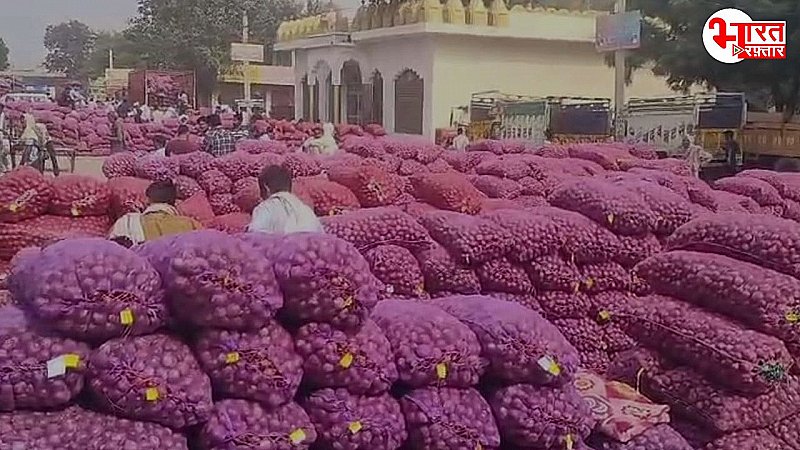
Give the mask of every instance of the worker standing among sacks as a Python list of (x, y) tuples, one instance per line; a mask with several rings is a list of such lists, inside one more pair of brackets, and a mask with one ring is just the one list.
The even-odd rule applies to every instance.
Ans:
[(322, 232), (323, 228), (314, 211), (292, 192), (292, 175), (287, 169), (281, 166), (268, 166), (261, 173), (258, 179), (261, 196), (263, 200), (253, 211), (251, 223), (248, 227), (249, 231), (257, 231), (271, 233)]

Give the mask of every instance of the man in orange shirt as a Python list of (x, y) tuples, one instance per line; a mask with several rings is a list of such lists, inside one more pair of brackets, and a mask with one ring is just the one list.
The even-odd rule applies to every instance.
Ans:
[(110, 233), (110, 239), (127, 246), (135, 245), (162, 237), (202, 229), (202, 225), (194, 219), (185, 216), (181, 216), (175, 206), (177, 201), (177, 189), (171, 180), (154, 182), (145, 190), (149, 201), (149, 206), (141, 213), (129, 213), (117, 220)]

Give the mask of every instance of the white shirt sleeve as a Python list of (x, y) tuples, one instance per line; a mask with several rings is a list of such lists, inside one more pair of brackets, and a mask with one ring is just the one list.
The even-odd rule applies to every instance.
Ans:
[(145, 241), (144, 232), (141, 223), (141, 213), (128, 213), (119, 218), (114, 224), (109, 233), (109, 238), (126, 237), (130, 239), (135, 244), (139, 244)]
[(282, 224), (286, 222), (285, 211), (281, 206), (279, 202), (273, 199), (269, 199), (259, 204), (253, 211), (251, 222), (248, 227), (248, 231), (257, 231), (269, 233), (278, 233), (283, 231)]
[(312, 209), (291, 193), (283, 193), (272, 197), (261, 203), (254, 209), (251, 222), (247, 231), (257, 231), (269, 233), (320, 232), (324, 231), (322, 225)]

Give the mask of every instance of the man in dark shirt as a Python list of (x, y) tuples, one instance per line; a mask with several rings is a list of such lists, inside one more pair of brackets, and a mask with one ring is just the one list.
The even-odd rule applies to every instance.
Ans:
[(209, 117), (208, 122), (211, 130), (205, 135), (204, 151), (211, 154), (216, 157), (224, 156), (235, 151), (236, 139), (230, 131), (223, 128), (221, 119), (218, 114), (214, 114)]
[(728, 130), (723, 133), (724, 139), (722, 145), (722, 149), (725, 153), (728, 166), (732, 173), (737, 173), (742, 163), (742, 152), (739, 143), (734, 138), (734, 131)]

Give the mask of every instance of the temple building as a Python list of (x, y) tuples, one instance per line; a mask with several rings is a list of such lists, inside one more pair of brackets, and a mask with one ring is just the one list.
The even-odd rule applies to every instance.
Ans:
[[(295, 115), (310, 120), (356, 123), (381, 123), (389, 132), (433, 136), (437, 128), (450, 126), (453, 109), (468, 104), (473, 93), (495, 90), (510, 94), (541, 97), (613, 98), (614, 71), (605, 62), (603, 54), (597, 52), (594, 45), (596, 16), (606, 12), (514, 7), (510, 11), (502, 0), (492, 0), (488, 9), (482, 0), (471, 0), (466, 8), (460, 0), (420, 0), (399, 6), (363, 7), (350, 19), (334, 8), (322, 15), (283, 23), (279, 26), (276, 50), (290, 52), (294, 61)], [(630, 97), (658, 96), (672, 93), (665, 81), (645, 69), (635, 73), (626, 93)]]

